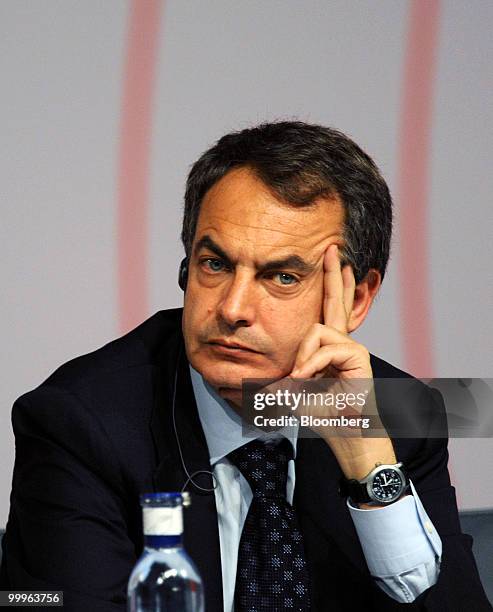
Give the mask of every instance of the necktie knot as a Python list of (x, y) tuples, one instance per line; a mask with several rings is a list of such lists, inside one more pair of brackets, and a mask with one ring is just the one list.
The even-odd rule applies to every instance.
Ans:
[(286, 497), (286, 490), (288, 467), (289, 460), (293, 458), (293, 448), (291, 444), (285, 437), (280, 442), (273, 440), (264, 441), (255, 439), (243, 446), (229, 453), (228, 457), (240, 471), (250, 485), (254, 497)]

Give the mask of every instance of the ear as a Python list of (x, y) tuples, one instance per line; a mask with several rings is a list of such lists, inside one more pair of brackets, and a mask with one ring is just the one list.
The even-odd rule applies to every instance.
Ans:
[(355, 288), (353, 307), (348, 321), (348, 333), (353, 332), (362, 324), (366, 317), (372, 303), (381, 285), (381, 275), (379, 271), (371, 268), (366, 276)]

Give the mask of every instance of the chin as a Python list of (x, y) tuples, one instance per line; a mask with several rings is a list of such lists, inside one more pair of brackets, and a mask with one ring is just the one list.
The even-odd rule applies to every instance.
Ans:
[(283, 374), (266, 372), (264, 368), (256, 368), (248, 366), (233, 365), (229, 363), (221, 365), (216, 363), (200, 370), (196, 369), (201, 373), (204, 378), (216, 391), (221, 397), (240, 405), (242, 400), (242, 385), (245, 379), (262, 379), (277, 380), (283, 377)]
[(232, 390), (241, 391), (243, 379), (252, 378), (257, 378), (263, 376), (259, 370), (248, 365), (238, 364), (234, 364), (230, 362), (223, 363), (207, 361), (203, 363), (198, 363), (197, 371), (199, 371), (207, 382), (213, 386)]
[(263, 355), (257, 355), (252, 359), (238, 360), (220, 356), (212, 355), (207, 350), (203, 350), (192, 351), (188, 358), (194, 369), (199, 372), (208, 383), (216, 388), (223, 388), (224, 393), (228, 389), (241, 391), (242, 385), (244, 379), (260, 379), (267, 378), (276, 379), (285, 375), (279, 369), (273, 368), (267, 356)]

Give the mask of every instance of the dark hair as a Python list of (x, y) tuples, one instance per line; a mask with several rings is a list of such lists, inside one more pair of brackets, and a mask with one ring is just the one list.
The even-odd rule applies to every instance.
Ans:
[(193, 164), (186, 183), (183, 223), (181, 237), (187, 257), (190, 257), (202, 200), (207, 191), (230, 170), (239, 167), (249, 167), (278, 198), (289, 205), (300, 207), (310, 206), (319, 197), (330, 198), (339, 197), (345, 210), (343, 234), (345, 245), (342, 251), (343, 259), (352, 265), (357, 283), (364, 279), (371, 267), (379, 270), (383, 279), (389, 255), (392, 226), (392, 202), (389, 190), (377, 167), (370, 157), (346, 135), (332, 128), (296, 121), (279, 121), (260, 125), (225, 135)]

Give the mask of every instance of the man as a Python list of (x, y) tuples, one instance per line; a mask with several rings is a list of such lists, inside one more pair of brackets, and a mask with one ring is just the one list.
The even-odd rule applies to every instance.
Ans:
[[(299, 122), (278, 122), (226, 135), (194, 164), (187, 181), (182, 237), (187, 256), (180, 269), (180, 284), (185, 290), (184, 308), (158, 312), (126, 336), (62, 366), (39, 387), (17, 399), (13, 411), (16, 457), (0, 584), (9, 589), (63, 590), (67, 610), (124, 611), (126, 583), (143, 543), (138, 495), (146, 491), (191, 490), (192, 503), (185, 516), (185, 545), (204, 578), (207, 610), (392, 610), (401, 608), (435, 610), (489, 610), (471, 551), (471, 538), (460, 531), (454, 492), (448, 476), (446, 438), (336, 437), (319, 429), (315, 438), (304, 438), (288, 428), (252, 440), (243, 434), (242, 380), (251, 378), (310, 379), (328, 376), (339, 379), (410, 378), (351, 339), (349, 334), (362, 324), (383, 280), (389, 253), (392, 218), (390, 194), (374, 163), (354, 142), (335, 130)], [(418, 410), (432, 419), (443, 417), (443, 403), (420, 383), (417, 403), (401, 411)], [(395, 471), (401, 462), (407, 473), (393, 500), (380, 463)], [(361, 481), (381, 473), (381, 500), (366, 499)], [(277, 477), (263, 478), (270, 468)], [(386, 407), (378, 405), (385, 423)]]

